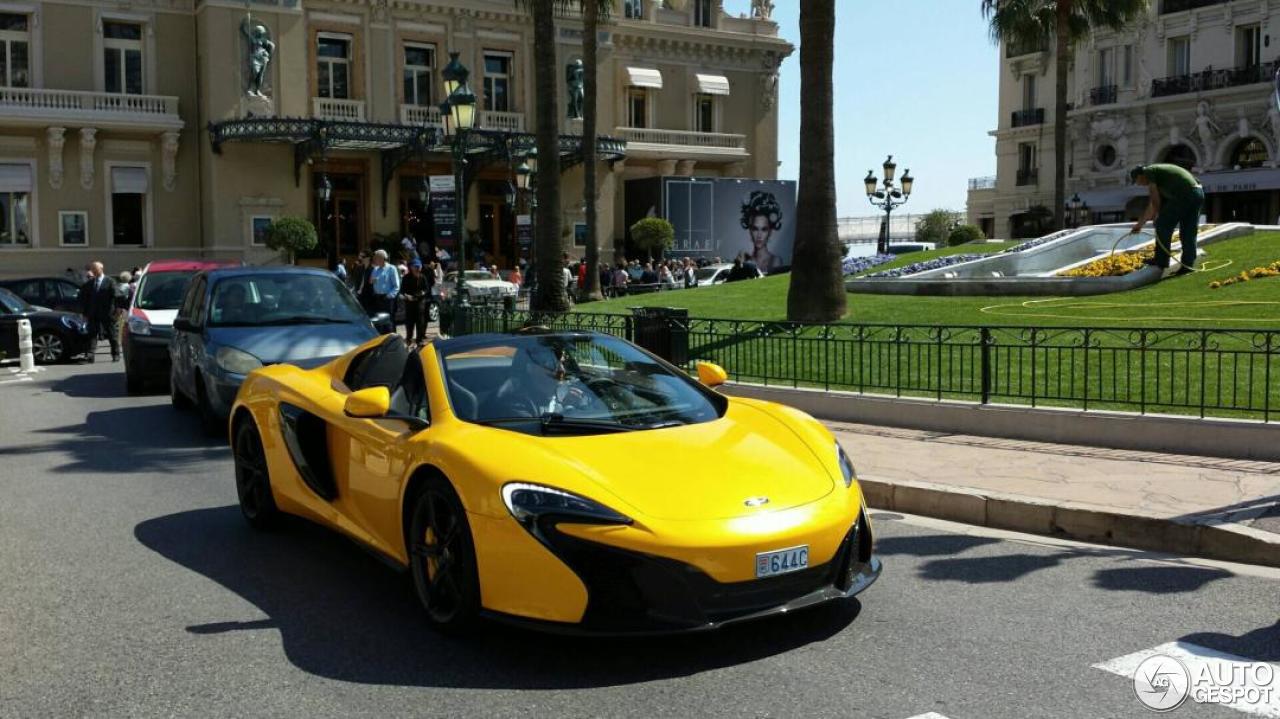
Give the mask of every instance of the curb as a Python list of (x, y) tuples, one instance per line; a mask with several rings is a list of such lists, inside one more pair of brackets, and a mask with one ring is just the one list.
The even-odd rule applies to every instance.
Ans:
[(858, 477), (867, 505), (874, 509), (921, 515), (955, 522), (1052, 537), (1234, 562), (1280, 567), (1280, 536), (1238, 524), (1211, 518), (1192, 520), (1121, 513), (1073, 503), (1055, 504), (1041, 499), (917, 481), (895, 481)]

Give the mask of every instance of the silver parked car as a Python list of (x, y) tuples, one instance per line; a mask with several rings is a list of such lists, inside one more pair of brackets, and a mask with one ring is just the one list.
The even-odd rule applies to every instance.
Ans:
[(173, 323), (174, 332), (169, 347), (171, 362), (170, 387), (174, 406), (197, 405), (205, 431), (214, 436), (226, 432), (225, 421), (240, 385), (249, 372), (265, 365), (286, 362), (306, 367), (317, 366), (380, 334), (392, 331), (390, 316), (384, 313), (369, 319), (350, 290), (329, 272), (311, 268), (278, 266), (224, 268), (199, 273), (192, 279)]

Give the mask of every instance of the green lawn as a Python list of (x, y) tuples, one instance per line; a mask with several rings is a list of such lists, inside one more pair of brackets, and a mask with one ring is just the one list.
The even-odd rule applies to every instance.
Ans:
[[(850, 294), (845, 322), (857, 324), (991, 325), (1041, 326), (1247, 328), (1280, 328), (1280, 278), (1257, 280), (1215, 290), (1209, 288), (1210, 282), (1280, 259), (1280, 233), (1265, 233), (1219, 242), (1206, 248), (1202, 260), (1210, 267), (1228, 260), (1232, 263), (1223, 269), (1164, 280), (1159, 284), (1130, 292), (1079, 299), (1055, 299), (1019, 297), (921, 297)], [(631, 306), (657, 306), (686, 308), (692, 317), (755, 320), (783, 320), (790, 277), (785, 274), (756, 281), (627, 297), (579, 306), (578, 312), (626, 313)], [(878, 271), (939, 256), (961, 252), (998, 251), (1010, 245), (1000, 244), (966, 246), (906, 255), (894, 262), (874, 269)]]

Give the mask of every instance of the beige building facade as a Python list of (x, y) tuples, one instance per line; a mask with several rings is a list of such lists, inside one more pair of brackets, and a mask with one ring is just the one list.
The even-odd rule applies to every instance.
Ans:
[[(101, 258), (112, 272), (160, 258), (215, 257), (267, 263), (276, 257), (261, 244), (261, 229), (275, 217), (296, 216), (311, 219), (320, 231), (324, 255), (346, 257), (387, 239), (433, 237), (434, 210), (423, 187), (453, 173), (438, 106), (445, 98), (440, 72), (454, 51), (470, 70), (470, 84), (478, 98), (478, 126), (488, 131), (490, 151), (477, 159), (467, 183), (467, 226), (476, 247), (501, 266), (513, 266), (519, 249), (510, 188), (521, 153), (532, 145), (534, 102), (532, 22), (508, 0), (135, 0), (126, 2), (48, 0), (0, 4), (0, 194), (0, 277), (58, 273)], [(661, 176), (775, 178), (777, 165), (777, 81), (779, 64), (792, 52), (761, 2), (750, 17), (729, 17), (718, 0), (619, 0), (610, 21), (600, 29), (598, 114), (602, 148), (598, 207), (603, 258), (625, 253), (624, 186), (630, 180)], [(566, 170), (562, 176), (565, 225), (583, 221), (582, 165), (574, 160), (579, 121), (567, 119), (570, 67), (582, 54), (582, 22), (571, 12), (557, 20), (558, 93)], [(575, 252), (573, 237), (564, 237), (565, 250)]]
[[(1081, 200), (1076, 222), (1113, 222), (1136, 218), (1146, 206), (1142, 190), (1128, 183), (1128, 172), (1134, 165), (1167, 162), (1183, 165), (1198, 176), (1208, 195), (1204, 212), (1210, 222), (1242, 221), (1273, 225), (1280, 214), (1280, 114), (1273, 81), (1280, 52), (1280, 6), (1268, 0), (1152, 0), (1150, 12), (1123, 33), (1099, 32), (1076, 46), (1069, 81), (1067, 197)], [(996, 138), (997, 172), (994, 178), (975, 178), (969, 185), (968, 217), (993, 237), (1023, 237), (1038, 234), (1037, 222), (1053, 205), (1055, 56), (1052, 48), (1001, 46), (999, 127), (990, 134)]]

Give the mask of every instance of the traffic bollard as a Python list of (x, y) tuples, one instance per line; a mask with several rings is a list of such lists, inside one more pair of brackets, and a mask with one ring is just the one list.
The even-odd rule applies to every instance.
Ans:
[(20, 319), (18, 322), (18, 344), (20, 363), (20, 372), (26, 373), (35, 371), (35, 364), (33, 350), (32, 334), (30, 321), (26, 319)]

